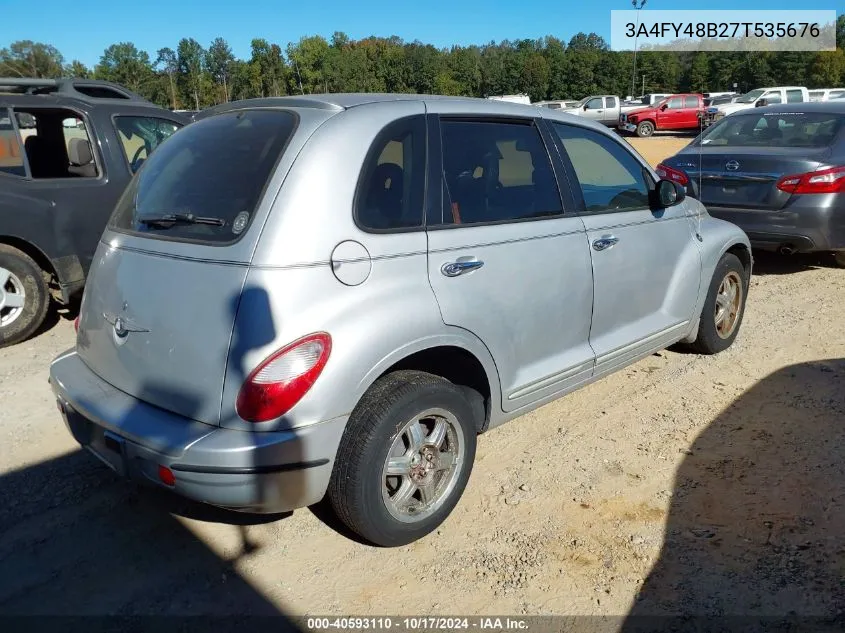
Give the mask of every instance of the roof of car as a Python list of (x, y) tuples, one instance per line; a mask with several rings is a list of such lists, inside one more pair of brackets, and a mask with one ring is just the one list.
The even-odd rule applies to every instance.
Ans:
[(213, 115), (234, 110), (258, 108), (312, 108), (337, 112), (370, 104), (404, 101), (422, 101), (431, 102), (435, 101), (446, 104), (453, 104), (464, 109), (469, 105), (472, 110), (480, 113), (539, 117), (547, 117), (557, 112), (546, 108), (537, 108), (535, 104), (526, 104), (507, 101), (468, 97), (420, 94), (390, 93), (330, 93), (318, 94), (246, 99), (222, 104), (200, 111), (194, 118), (198, 120)]
[(0, 93), (22, 96), (49, 97), (67, 97), (90, 103), (117, 103), (141, 105), (156, 105), (121, 85), (109, 81), (78, 78), (28, 78), (0, 77)]
[(845, 114), (845, 100), (828, 100), (830, 101), (808, 102), (802, 102), (782, 104), (775, 104), (758, 108), (751, 108), (736, 112), (733, 116), (743, 114), (752, 114), (759, 111), (766, 112), (827, 112)]

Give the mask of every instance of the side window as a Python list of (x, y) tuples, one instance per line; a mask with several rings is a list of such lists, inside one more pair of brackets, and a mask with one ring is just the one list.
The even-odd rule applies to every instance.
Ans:
[(15, 131), (9, 111), (5, 110), (0, 110), (0, 172), (17, 176), (26, 177), (26, 172), (21, 145), (16, 131)]
[(684, 99), (684, 107), (689, 109), (698, 108), (699, 102), (698, 97), (694, 96), (685, 96)]
[(586, 107), (588, 110), (593, 109), (603, 109), (603, 101), (601, 97), (597, 97), (592, 99), (591, 99), (586, 103)]
[(684, 107), (684, 98), (679, 96), (680, 97), (672, 97), (668, 102), (668, 109), (680, 109)]
[(803, 94), (802, 90), (787, 90), (786, 95), (787, 103), (804, 102)]
[(83, 120), (77, 113), (65, 109), (39, 108), (29, 110), (15, 109), (15, 116), (24, 144), (24, 150), (29, 166), (30, 176), (35, 179), (76, 178), (97, 178), (100, 174), (89, 135)]
[(135, 173), (156, 147), (178, 130), (181, 126), (172, 121), (153, 117), (129, 116), (117, 116), (114, 120), (123, 151), (131, 171)]
[(831, 91), (828, 98), (831, 99), (836, 99), (840, 98), (845, 97), (845, 90), (839, 90), (835, 91)]
[(460, 225), (533, 219), (562, 214), (562, 204), (547, 150), (537, 128), (531, 123), (442, 120), (441, 125), (443, 152), (443, 223)]
[(782, 103), (781, 93), (776, 92), (765, 94), (763, 98), (767, 100), (768, 105), (778, 104)]
[(391, 123), (377, 136), (366, 158), (359, 183), (355, 212), (356, 221), (361, 228), (378, 231), (416, 228), (422, 226), (426, 164), (426, 126), (423, 116), (414, 116)]
[(650, 178), (645, 170), (632, 154), (619, 143), (599, 132), (584, 128), (555, 122), (554, 127), (572, 164), (584, 198), (586, 210), (591, 213), (622, 211), (649, 208), (649, 184)]
[(616, 97), (607, 97), (606, 100), (606, 107), (610, 109), (610, 108), (614, 108), (617, 106), (617, 102)]

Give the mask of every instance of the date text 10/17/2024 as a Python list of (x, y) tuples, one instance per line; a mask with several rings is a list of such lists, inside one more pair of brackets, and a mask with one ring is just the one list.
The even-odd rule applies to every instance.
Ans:
[(493, 617), (421, 617), (351, 617), (345, 618), (309, 617), (305, 623), (307, 628), (312, 631), (325, 630), (378, 630), (411, 631), (454, 630), (515, 631), (521, 630), (526, 631), (530, 628), (526, 619)]

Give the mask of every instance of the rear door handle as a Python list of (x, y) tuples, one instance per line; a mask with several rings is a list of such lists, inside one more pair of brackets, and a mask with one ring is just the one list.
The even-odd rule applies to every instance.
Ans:
[(620, 240), (616, 237), (611, 235), (609, 236), (605, 236), (592, 242), (593, 249), (597, 251), (602, 251), (607, 249), (611, 247), (616, 244)]
[(474, 259), (469, 259), (465, 260), (460, 260), (453, 262), (446, 262), (441, 268), (442, 274), (448, 277), (455, 277), (479, 268), (484, 265), (484, 262)]

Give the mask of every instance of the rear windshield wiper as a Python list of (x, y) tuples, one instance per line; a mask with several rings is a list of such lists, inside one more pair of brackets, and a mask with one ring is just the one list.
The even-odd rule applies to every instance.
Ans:
[(220, 218), (197, 216), (190, 213), (186, 214), (168, 214), (138, 218), (138, 223), (154, 227), (162, 227), (166, 228), (178, 224), (200, 224), (214, 226), (224, 226), (225, 221)]

